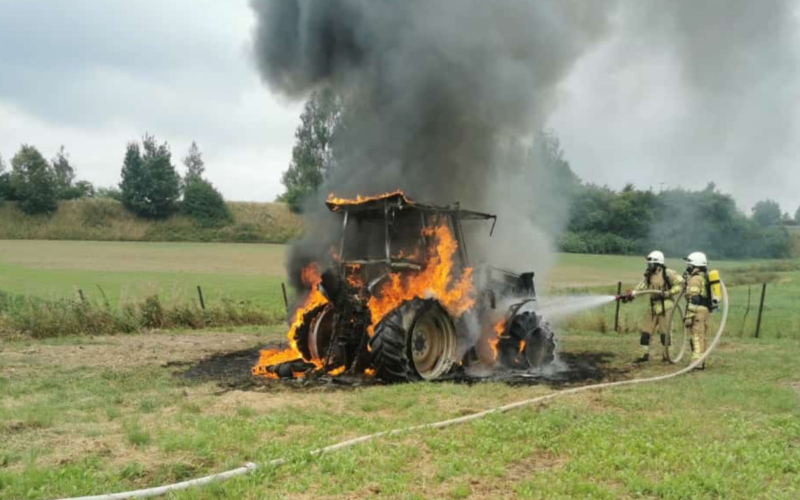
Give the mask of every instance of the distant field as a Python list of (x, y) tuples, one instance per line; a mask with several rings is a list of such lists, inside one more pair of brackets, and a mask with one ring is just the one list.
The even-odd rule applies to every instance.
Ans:
[(0, 242), (0, 291), (49, 299), (76, 297), (79, 289), (89, 296), (100, 296), (100, 287), (112, 303), (125, 299), (137, 299), (147, 295), (158, 294), (167, 300), (176, 300), (196, 297), (196, 286), (202, 285), (206, 298), (210, 301), (226, 298), (267, 302), (272, 304), (282, 302), (280, 284), (284, 274), (284, 247), (280, 245), (250, 244), (102, 242), (8, 240)]
[[(202, 286), (207, 303), (214, 303), (224, 299), (254, 302), (280, 314), (284, 305), (279, 283), (285, 280), (285, 246), (260, 244), (109, 242), (0, 240), (0, 292), (47, 299), (77, 298), (79, 289), (90, 299), (101, 300), (101, 288), (112, 304), (135, 301), (156, 294), (166, 303), (197, 301), (197, 285)], [(793, 301), (800, 296), (800, 261), (760, 261), (746, 262), (727, 261), (711, 263), (722, 271), (723, 279), (731, 285), (731, 333), (746, 336), (754, 331), (761, 282), (769, 282), (763, 329), (765, 335), (800, 338), (800, 313)], [(641, 279), (644, 265), (642, 257), (559, 254), (556, 265), (548, 274), (548, 282), (540, 285), (540, 289), (585, 293), (613, 294), (617, 282), (622, 280), (624, 289), (630, 288)], [(626, 330), (636, 331), (645, 301), (622, 308), (621, 323)], [(593, 330), (613, 329), (613, 306), (591, 314), (594, 322), (603, 314), (605, 325), (593, 324)], [(679, 259), (671, 259), (667, 263), (680, 272), (684, 266)], [(750, 310), (745, 321), (749, 292)]]
[[(605, 286), (614, 287), (618, 281), (622, 281), (624, 286), (629, 286), (639, 282), (644, 271), (645, 265), (643, 256), (622, 256), (602, 255), (562, 254), (558, 256), (556, 267), (548, 274), (548, 285), (556, 288), (573, 287), (587, 287), (591, 288)], [(759, 263), (764, 261), (713, 261), (709, 264), (722, 271)], [(669, 258), (666, 265), (681, 274), (685, 268), (685, 264), (682, 259)]]
[[(250, 297), (249, 287), (241, 288), (242, 278), (260, 282), (269, 278), (284, 279), (285, 245), (209, 243), (164, 243), (0, 240), (0, 264), (4, 271), (0, 277), (0, 289), (20, 293), (38, 295), (55, 295), (74, 292), (79, 286), (88, 291), (97, 285), (108, 285), (111, 289), (105, 291), (117, 296), (119, 290), (134, 288), (142, 283), (174, 289), (187, 284), (200, 284), (210, 276), (213, 281), (222, 276), (231, 276), (233, 280), (222, 286), (223, 290), (216, 291), (234, 295), (241, 290)], [(559, 254), (556, 265), (548, 274), (548, 285), (555, 287), (594, 287), (614, 284), (621, 280), (625, 283), (633, 283), (640, 279), (643, 271), (643, 259), (638, 256), (611, 256)], [(667, 263), (680, 271), (683, 267), (682, 261), (674, 260)], [(742, 264), (735, 262), (718, 263), (722, 269)]]
[[(112, 302), (127, 298), (133, 299), (156, 293), (172, 299), (193, 298), (196, 294), (196, 286), (201, 285), (209, 298), (222, 297), (251, 300), (273, 300), (280, 295), (280, 282), (285, 280), (285, 245), (209, 243), (92, 242), (74, 241), (0, 240), (0, 291), (52, 299), (76, 296), (79, 288), (86, 294), (98, 294), (100, 286)], [(557, 266), (548, 274), (548, 285), (558, 288), (569, 287), (612, 287), (618, 280), (632, 284), (642, 276), (642, 259), (638, 257), (578, 255), (559, 254)]]

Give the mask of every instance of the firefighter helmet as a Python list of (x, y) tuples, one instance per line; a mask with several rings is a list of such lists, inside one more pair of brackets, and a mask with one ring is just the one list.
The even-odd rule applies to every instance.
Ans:
[(695, 268), (703, 268), (707, 267), (708, 263), (707, 258), (705, 254), (701, 252), (693, 252), (684, 259), (687, 263), (687, 266)]
[(662, 251), (652, 251), (646, 258), (647, 263), (652, 265), (654, 264), (665, 265), (665, 257)]

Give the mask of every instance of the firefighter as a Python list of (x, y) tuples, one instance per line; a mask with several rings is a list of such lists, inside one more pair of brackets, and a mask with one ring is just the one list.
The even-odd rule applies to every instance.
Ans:
[[(687, 312), (686, 310), (685, 325), (691, 335), (692, 358), (693, 362), (701, 358), (705, 352), (706, 344), (707, 325), (710, 314), (714, 307), (710, 290), (708, 278), (708, 264), (706, 255), (701, 252), (694, 252), (685, 258), (687, 265), (685, 276), (687, 281), (686, 288)], [(705, 370), (705, 363), (696, 369)]]
[(643, 281), (637, 285), (634, 291), (629, 291), (623, 298), (623, 302), (632, 302), (635, 292), (649, 291), (650, 306), (647, 310), (641, 329), (640, 343), (642, 350), (642, 355), (635, 361), (639, 363), (650, 361), (650, 345), (652, 336), (658, 334), (662, 345), (662, 360), (669, 361), (666, 349), (669, 316), (674, 305), (673, 298), (679, 294), (683, 288), (684, 280), (678, 273), (666, 267), (664, 254), (660, 251), (653, 251), (646, 258), (647, 266)]

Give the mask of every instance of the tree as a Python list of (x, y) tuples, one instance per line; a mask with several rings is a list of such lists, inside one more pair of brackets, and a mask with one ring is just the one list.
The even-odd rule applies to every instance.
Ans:
[(203, 225), (212, 226), (217, 225), (221, 225), (232, 220), (232, 216), (220, 192), (209, 182), (204, 179), (198, 177), (189, 180), (186, 185), (184, 193), (184, 199), (181, 207), (183, 213), (193, 218)]
[(55, 175), (56, 183), (59, 194), (63, 196), (69, 189), (73, 187), (73, 183), (75, 178), (75, 172), (69, 160), (69, 156), (66, 152), (64, 146), (62, 145), (56, 155), (51, 161), (53, 169)]
[(58, 207), (57, 198), (57, 186), (55, 174), (52, 167), (35, 147), (24, 145), (12, 160), (12, 169), (10, 184), (15, 196), (19, 202), (19, 207), (28, 215), (40, 214), (48, 214), (56, 211)]
[(770, 200), (764, 200), (757, 203), (753, 208), (753, 219), (755, 223), (762, 227), (768, 227), (778, 225), (781, 223), (781, 208), (777, 202)]
[(794, 219), (796, 224), (800, 225), (800, 208), (799, 206), (797, 210), (795, 213)]
[(10, 174), (6, 170), (6, 166), (4, 161), (2, 155), (0, 155), (0, 202), (7, 200), (9, 200), (13, 198), (10, 182)]
[(287, 190), (278, 200), (287, 202), (293, 210), (298, 211), (304, 199), (315, 192), (323, 182), (334, 163), (333, 148), (333, 141), (341, 121), (342, 111), (340, 102), (332, 91), (327, 90), (320, 92), (315, 92), (307, 102), (301, 117), (301, 123), (295, 133), (296, 140), (289, 169), (282, 175), (282, 182)]
[(196, 143), (193, 140), (186, 157), (182, 160), (187, 170), (184, 179), (185, 186), (188, 186), (191, 181), (201, 179), (205, 171), (205, 166), (204, 161), (202, 158), (202, 153)]
[(146, 134), (143, 139), (141, 149), (137, 143), (130, 143), (127, 148), (122, 170), (120, 187), (123, 205), (138, 216), (150, 218), (164, 218), (173, 214), (177, 211), (180, 194), (180, 179), (171, 161), (171, 153), (167, 143), (158, 145), (154, 137)]

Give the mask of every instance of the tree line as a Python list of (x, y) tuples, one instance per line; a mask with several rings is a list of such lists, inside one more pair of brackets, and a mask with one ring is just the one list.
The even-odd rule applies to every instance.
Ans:
[[(750, 217), (740, 210), (731, 195), (719, 191), (713, 183), (700, 190), (670, 189), (659, 192), (639, 189), (630, 184), (619, 190), (583, 182), (574, 172), (566, 159), (558, 139), (552, 132), (542, 131), (531, 144), (514, 144), (502, 151), (502, 161), (526, 172), (533, 193), (544, 200), (529, 216), (556, 237), (561, 251), (573, 253), (615, 254), (640, 254), (658, 248), (672, 255), (683, 255), (700, 248), (714, 258), (782, 258), (792, 255), (793, 245), (787, 226), (800, 225), (800, 206), (792, 219), (774, 200), (764, 200), (754, 205)], [(321, 91), (312, 95), (306, 104), (295, 135), (296, 139), (291, 162), (282, 179), (286, 191), (278, 199), (287, 202), (294, 211), (301, 211), (305, 200), (319, 189), (336, 164), (339, 133), (346, 128), (346, 104), (330, 91)]]
[(63, 146), (49, 162), (36, 147), (24, 144), (11, 160), (9, 169), (0, 155), (0, 201), (15, 201), (23, 212), (30, 215), (50, 215), (57, 210), (59, 201), (83, 198), (110, 198), (121, 202), (123, 206), (137, 216), (150, 219), (161, 219), (180, 213), (187, 215), (205, 225), (221, 225), (233, 219), (221, 194), (204, 176), (205, 164), (198, 146), (194, 141), (182, 161), (187, 172), (181, 177), (173, 164), (171, 150), (166, 142), (158, 143), (153, 135), (145, 135), (141, 142), (135, 141), (127, 145), (121, 171), (121, 180), (118, 186), (96, 189), (90, 182), (76, 180), (76, 170)]

